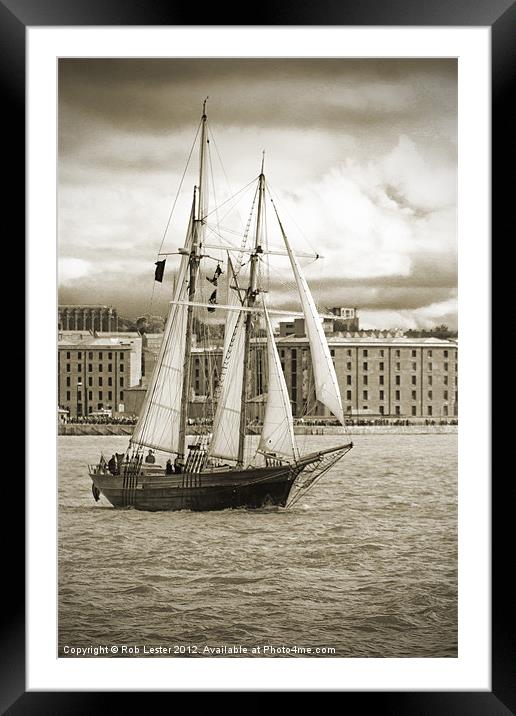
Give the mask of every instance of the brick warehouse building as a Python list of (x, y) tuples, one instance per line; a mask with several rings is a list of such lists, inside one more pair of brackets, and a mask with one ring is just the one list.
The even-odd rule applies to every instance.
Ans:
[[(344, 413), (351, 418), (383, 417), (424, 418), (436, 419), (458, 417), (458, 390), (457, 386), (458, 348), (457, 342), (432, 338), (413, 339), (402, 336), (383, 335), (327, 335), (341, 393)], [(278, 338), (277, 344), (295, 416), (309, 415), (330, 416), (329, 412), (315, 400), (309, 345), (305, 336)]]
[[(458, 345), (456, 341), (431, 338), (412, 339), (386, 331), (363, 331), (355, 333), (335, 334), (327, 336), (341, 392), (344, 412), (350, 419), (365, 418), (384, 418), (452, 419), (458, 417), (457, 360)], [(309, 344), (304, 334), (304, 326), (299, 322), (295, 335), (281, 335), (277, 336), (277, 345), (292, 405), (294, 417), (310, 417), (331, 418), (330, 412), (315, 399)], [(192, 353), (191, 416), (199, 417), (206, 413), (203, 403), (208, 395), (213, 395), (222, 360), (222, 347), (215, 346), (206, 351), (196, 345)], [(263, 339), (254, 339), (249, 363), (253, 368), (247, 391), (252, 404), (249, 408), (250, 419), (258, 419), (262, 416), (266, 389), (265, 354)], [(146, 388), (145, 384), (128, 390), (127, 411), (138, 415)]]
[(109, 408), (114, 412), (124, 412), (125, 390), (131, 386), (139, 384), (141, 377), (142, 351), (142, 340), (140, 336), (127, 334), (109, 335), (94, 335), (87, 333), (64, 332), (59, 334), (58, 345), (58, 405), (69, 412), (70, 417), (85, 416), (98, 410)]

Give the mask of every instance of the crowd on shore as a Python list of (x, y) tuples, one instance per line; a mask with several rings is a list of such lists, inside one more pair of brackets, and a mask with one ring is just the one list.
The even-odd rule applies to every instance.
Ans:
[(119, 424), (130, 425), (135, 425), (138, 419), (134, 416), (80, 416), (78, 417), (66, 417), (60, 421), (65, 424), (90, 424), (113, 425)]
[[(346, 419), (346, 426), (416, 426), (420, 425), (431, 426), (451, 426), (458, 425), (458, 419), (428, 419), (415, 421), (408, 419), (379, 418), (369, 419), (360, 418), (356, 419)], [(64, 418), (61, 422), (65, 424), (123, 425), (135, 425), (138, 417), (132, 416), (81, 416), (77, 417)], [(336, 427), (340, 425), (336, 420), (299, 419), (295, 421), (295, 426), (318, 427)], [(213, 422), (209, 419), (201, 418), (195, 419), (191, 418), (187, 423), (192, 426), (211, 426)], [(259, 428), (263, 424), (259, 421), (253, 421), (248, 425), (253, 428)]]

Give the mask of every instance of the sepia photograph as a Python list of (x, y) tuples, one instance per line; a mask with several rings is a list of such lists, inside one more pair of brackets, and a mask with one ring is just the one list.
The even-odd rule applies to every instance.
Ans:
[(457, 237), (457, 58), (68, 58), (58, 59), (57, 249), (58, 253), (57, 378), (58, 472), (58, 658), (457, 658), (458, 370)]

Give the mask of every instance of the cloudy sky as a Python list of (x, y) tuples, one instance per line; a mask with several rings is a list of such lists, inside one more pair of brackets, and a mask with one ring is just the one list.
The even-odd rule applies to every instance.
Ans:
[[(363, 327), (429, 327), (439, 323), (457, 326), (456, 225), (457, 81), (456, 60), (60, 60), (59, 71), (59, 302), (115, 304), (121, 315), (133, 318), (151, 309), (153, 313), (164, 312), (171, 285), (166, 281), (153, 289), (154, 263), (200, 118), (202, 101), (209, 94), (208, 113), (213, 138), (210, 147), (217, 195), (210, 202), (218, 204), (258, 175), (262, 150), (266, 150), (266, 173), (291, 242), (298, 251), (324, 254), (324, 260), (302, 262), (319, 306), (358, 306)], [(197, 178), (195, 162), (186, 176), (162, 251), (175, 251), (184, 240), (192, 189)], [(282, 258), (273, 268), (273, 286), (283, 287), (274, 305), (293, 307), (282, 280), (289, 268)], [(244, 192), (237, 208), (244, 225), (252, 200), (252, 193)], [(217, 217), (221, 224), (238, 230), (237, 212), (225, 219), (223, 209)], [(271, 226), (270, 244), (279, 247), (281, 241)], [(171, 279), (174, 259), (168, 260), (166, 278)]]

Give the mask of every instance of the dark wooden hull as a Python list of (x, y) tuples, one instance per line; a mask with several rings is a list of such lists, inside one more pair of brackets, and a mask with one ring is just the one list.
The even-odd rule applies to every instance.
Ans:
[(113, 506), (119, 508), (128, 507), (148, 511), (170, 511), (185, 510), (200, 511), (221, 510), (231, 508), (247, 508), (254, 509), (266, 506), (285, 506), (294, 481), (304, 466), (285, 466), (254, 468), (246, 470), (234, 470), (173, 475), (155, 474), (149, 473), (144, 476), (132, 477), (117, 476), (89, 473), (94, 486)]

